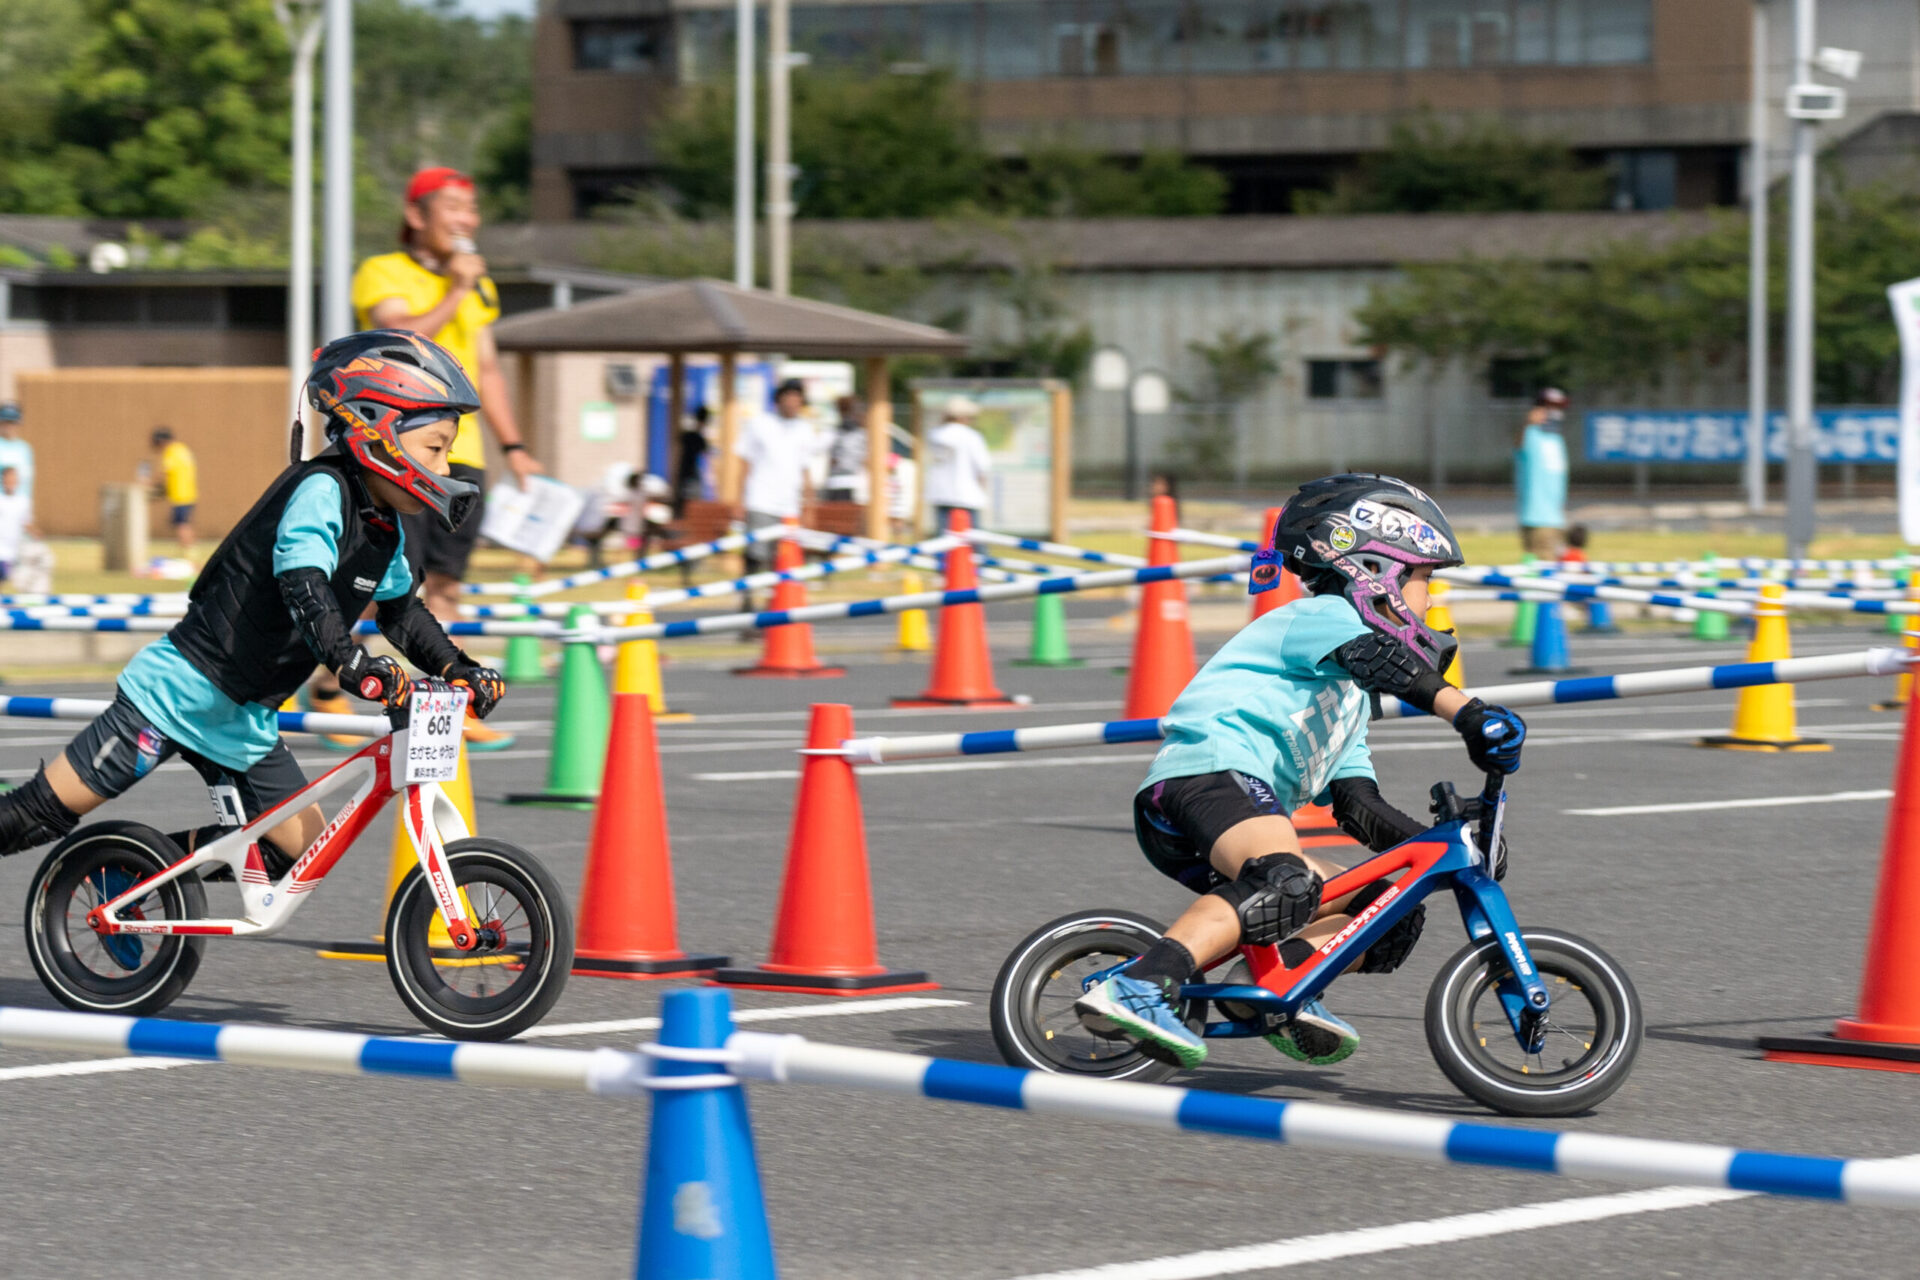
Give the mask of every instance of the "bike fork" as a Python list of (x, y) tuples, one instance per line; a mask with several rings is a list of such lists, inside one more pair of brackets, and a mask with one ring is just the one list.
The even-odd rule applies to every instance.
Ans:
[(453, 946), (462, 951), (470, 951), (478, 944), (479, 935), (476, 923), (469, 918), (467, 901), (454, 881), (439, 830), (436, 810), (452, 807), (437, 783), (415, 783), (407, 789), (404, 799), (403, 814), (407, 830), (421, 863), (421, 867)]
[(1541, 1051), (1551, 999), (1526, 947), (1519, 927), (1502, 888), (1484, 871), (1476, 867), (1457, 874), (1454, 887), (1470, 937), (1476, 941), (1490, 936), (1498, 940), (1511, 978), (1498, 984), (1495, 990), (1520, 1045), (1529, 1054)]

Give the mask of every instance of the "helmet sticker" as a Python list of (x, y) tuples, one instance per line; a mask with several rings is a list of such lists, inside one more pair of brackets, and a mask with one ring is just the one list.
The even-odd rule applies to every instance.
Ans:
[(1356, 545), (1357, 537), (1353, 527), (1345, 524), (1335, 524), (1329, 532), (1329, 543), (1336, 551), (1343, 552), (1349, 551)]

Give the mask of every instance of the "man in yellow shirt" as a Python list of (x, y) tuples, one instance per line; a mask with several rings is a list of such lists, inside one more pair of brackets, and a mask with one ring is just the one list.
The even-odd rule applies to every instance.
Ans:
[(192, 519), (198, 499), (197, 464), (192, 451), (183, 443), (175, 439), (170, 427), (160, 425), (151, 432), (150, 441), (152, 448), (158, 452), (160, 477), (155, 487), (157, 494), (164, 497), (170, 508), (170, 521), (183, 558), (191, 559), (194, 538)]
[[(360, 328), (409, 329), (424, 335), (452, 353), (478, 389), (482, 413), (463, 416), (448, 455), (452, 477), (485, 488), (485, 454), (479, 420), (484, 415), (516, 484), (543, 469), (528, 451), (517, 424), (490, 327), (500, 316), (498, 293), (472, 240), (481, 223), (473, 180), (455, 169), (438, 167), (417, 171), (406, 189), (399, 251), (369, 258), (360, 265), (352, 281), (351, 298)], [(424, 581), (422, 595), (429, 610), (444, 623), (457, 619), (462, 583), (483, 517), (478, 503), (462, 526), (451, 532), (429, 517), (403, 517), (406, 554)], [(470, 750), (496, 750), (512, 744), (512, 736), (469, 722), (466, 741)], [(334, 693), (317, 678), (312, 696), (315, 709), (330, 709)]]

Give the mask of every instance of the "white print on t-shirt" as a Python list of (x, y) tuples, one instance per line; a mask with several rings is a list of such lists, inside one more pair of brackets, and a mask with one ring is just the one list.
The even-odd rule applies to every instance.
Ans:
[(1305, 707), (1289, 716), (1294, 731), (1284, 734), (1284, 745), (1300, 780), (1300, 792), (1310, 797), (1318, 795), (1327, 785), (1354, 738), (1366, 721), (1369, 699), (1353, 682), (1344, 681), (1325, 684)]

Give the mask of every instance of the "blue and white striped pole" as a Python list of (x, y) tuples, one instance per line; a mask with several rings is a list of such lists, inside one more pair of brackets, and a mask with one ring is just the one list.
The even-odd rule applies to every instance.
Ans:
[[(1745, 663), (1520, 683), (1465, 690), (1469, 695), (1513, 708), (1867, 676), (1888, 676), (1901, 673), (1919, 654), (1905, 649), (1876, 648), (1858, 652), (1761, 663)], [(1161, 719), (1128, 720), (984, 731), (892, 737), (878, 736), (847, 739), (836, 752), (856, 764), (875, 764), (905, 760), (992, 754), (1157, 741), (1164, 737)], [(1425, 714), (1389, 696), (1382, 699), (1382, 718), (1408, 718)]]
[[(103, 700), (50, 697), (0, 696), (0, 716), (7, 717), (69, 721), (89, 721), (107, 710), (111, 703)], [(388, 733), (391, 727), (384, 716), (302, 712), (278, 712), (279, 731), (295, 733), (335, 733), (379, 736)]]
[(588, 638), (604, 643), (747, 631), (797, 623), (886, 615), (913, 608), (939, 608), (1085, 590), (1130, 586), (1165, 580), (1204, 577), (1223, 572), (1243, 572), (1249, 563), (1246, 556), (1234, 556), (1162, 566), (1094, 572), (993, 584), (962, 590), (921, 592), (862, 601), (809, 605), (794, 609), (732, 614), (631, 627), (604, 628), (585, 633)]
[(792, 531), (787, 527), (775, 525), (740, 534), (731, 534), (709, 542), (652, 554), (638, 559), (554, 579), (543, 580), (522, 586), (514, 583), (467, 583), (460, 588), (464, 594), (504, 594), (540, 596), (700, 560), (713, 555), (742, 549), (751, 544), (781, 538)]
[(1120, 553), (1102, 552), (1060, 543), (1020, 537), (974, 528), (965, 535), (971, 541), (982, 544), (1006, 546), (1061, 558), (1133, 568), (1144, 567), (1149, 563), (1145, 558)]
[(630, 1097), (661, 1089), (724, 1087), (739, 1079), (869, 1089), (902, 1096), (1272, 1142), (1328, 1151), (1541, 1173), (1633, 1184), (1677, 1184), (1879, 1207), (1920, 1208), (1920, 1162), (1799, 1155), (1702, 1144), (1454, 1121), (1425, 1115), (1046, 1074), (1001, 1066), (812, 1043), (801, 1037), (734, 1030), (720, 1051), (649, 1045), (646, 1053), (382, 1037), (310, 1029), (193, 1022), (0, 1007), (0, 1046), (302, 1070), (341, 1075), (388, 1076)]

